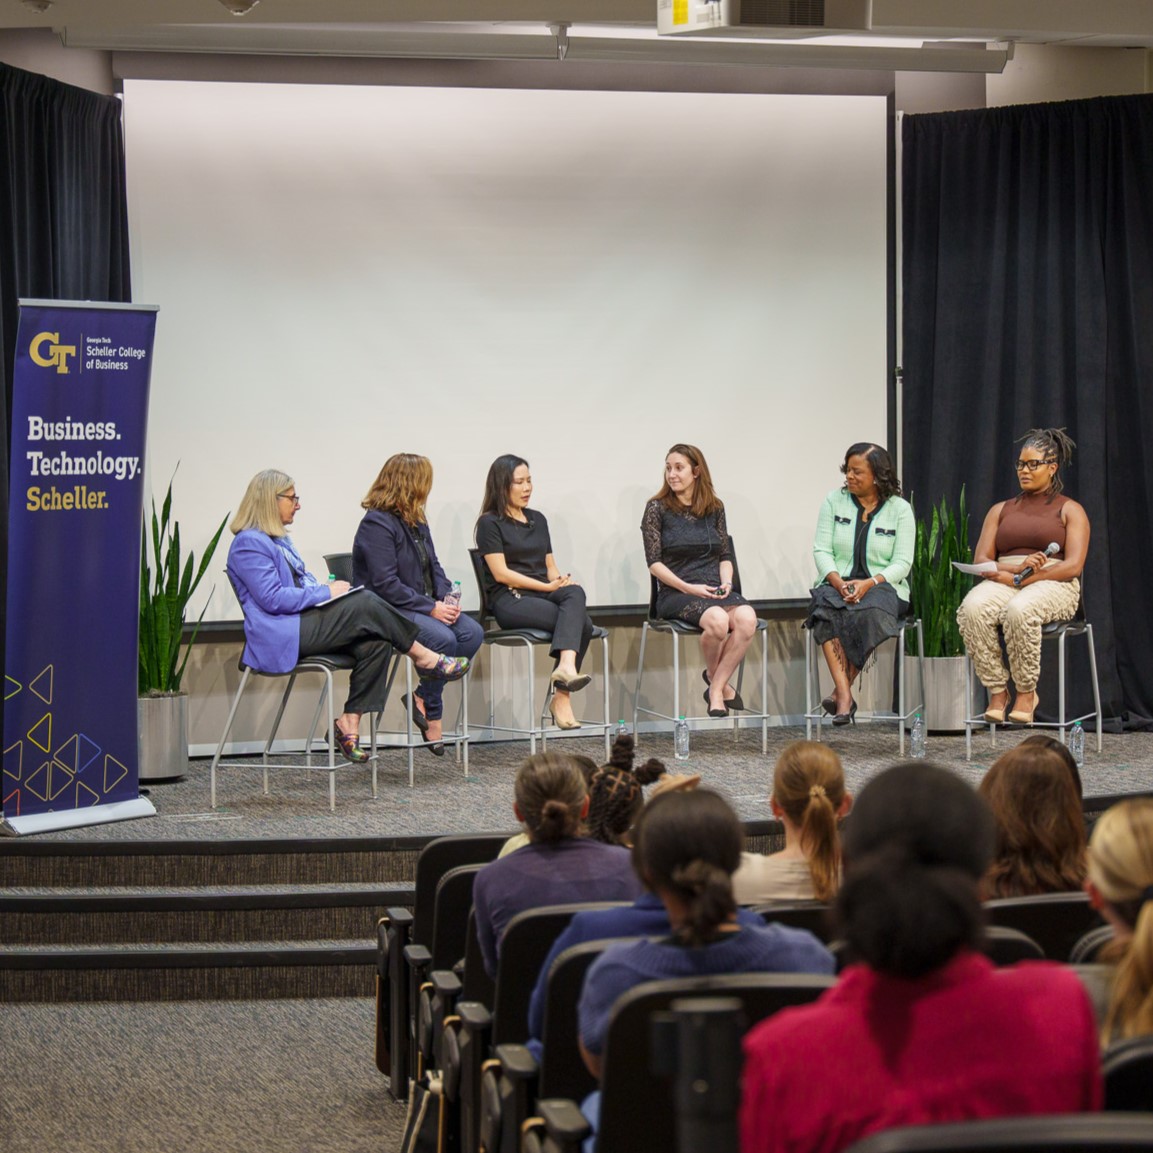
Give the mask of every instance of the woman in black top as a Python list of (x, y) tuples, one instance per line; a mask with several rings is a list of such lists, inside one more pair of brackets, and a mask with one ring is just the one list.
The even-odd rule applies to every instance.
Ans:
[(725, 717), (730, 709), (743, 710), (745, 705), (728, 681), (739, 665), (756, 630), (757, 619), (754, 610), (733, 588), (733, 565), (723, 503), (716, 497), (703, 453), (693, 445), (677, 444), (670, 449), (665, 460), (665, 480), (660, 491), (646, 504), (641, 526), (646, 562), (659, 583), (656, 612), (662, 619), (680, 619), (702, 629), (701, 649), (707, 665), (702, 674), (707, 687), (704, 694), (710, 717)]
[(486, 563), (485, 580), (489, 603), (501, 628), (535, 628), (552, 633), (551, 653), (557, 664), (550, 678), (553, 695), (548, 707), (555, 723), (564, 730), (580, 727), (571, 707), (570, 694), (584, 688), (592, 679), (579, 671), (594, 628), (586, 612), (584, 591), (568, 574), (562, 575), (554, 560), (547, 522), (541, 513), (528, 508), (533, 489), (528, 463), (517, 455), (507, 454), (494, 461), (488, 473), (481, 513), (475, 528), (475, 542)]

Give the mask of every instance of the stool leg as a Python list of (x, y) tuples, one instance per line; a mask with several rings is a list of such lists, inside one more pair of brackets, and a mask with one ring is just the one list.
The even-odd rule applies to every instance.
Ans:
[(216, 774), (223, 750), (231, 731), (239, 705), (241, 697), (248, 681), (251, 669), (245, 668), (232, 703), (225, 727), (219, 742), (212, 761), (210, 773), (210, 806), (214, 811), (216, 807)]
[(646, 645), (649, 631), (648, 621), (642, 623), (642, 630), (638, 656), (637, 675), (635, 686), (634, 699), (633, 728), (634, 740), (637, 736), (637, 731), (639, 712), (639, 702), (641, 698), (641, 692)]
[(1103, 715), (1100, 696), (1095, 649), (1091, 624), (1086, 623), (1084, 634), (1087, 638), (1088, 643), (1096, 716), (1097, 738), (1096, 742), (1098, 755), (1102, 752), (1102, 737)]
[(610, 665), (609, 650), (609, 639), (607, 635), (602, 638), (603, 658), (603, 715), (605, 727), (604, 738), (606, 763), (611, 755), (611, 745), (612, 741), (611, 732), (610, 705), (609, 676)]

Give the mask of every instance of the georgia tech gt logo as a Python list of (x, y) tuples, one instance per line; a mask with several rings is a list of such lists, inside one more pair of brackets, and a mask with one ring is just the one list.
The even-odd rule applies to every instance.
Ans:
[(57, 374), (69, 374), (67, 359), (76, 355), (76, 346), (59, 344), (59, 333), (43, 332), (33, 338), (29, 347), (30, 358), (39, 366), (48, 368), (55, 367)]

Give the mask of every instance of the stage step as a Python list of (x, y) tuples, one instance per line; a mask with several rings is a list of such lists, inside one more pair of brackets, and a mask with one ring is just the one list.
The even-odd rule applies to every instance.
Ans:
[(266, 940), (372, 939), (378, 918), (391, 906), (412, 907), (414, 892), (412, 885), (365, 884), (334, 886), (258, 886), (155, 888), (13, 888), (0, 890), (0, 945), (90, 945), (189, 942), (240, 942)]
[(329, 940), (157, 945), (7, 947), (0, 951), (0, 1002), (156, 1001), (161, 1000), (301, 998), (345, 996), (368, 997), (374, 992), (376, 948), (374, 941)]

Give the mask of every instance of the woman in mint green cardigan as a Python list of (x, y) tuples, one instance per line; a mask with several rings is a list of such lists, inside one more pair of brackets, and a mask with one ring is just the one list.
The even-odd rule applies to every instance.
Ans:
[(852, 685), (874, 648), (884, 639), (897, 635), (899, 618), (907, 609), (910, 594), (907, 581), (914, 553), (915, 527), (911, 505), (900, 496), (900, 485), (887, 450), (864, 441), (848, 448), (841, 469), (846, 482), (826, 497), (818, 518), (813, 551), (819, 580), (812, 591), (809, 616), (806, 625), (823, 651), (834, 681), (834, 693), (822, 701), (823, 709), (833, 715), (833, 725), (845, 725), (854, 719), (857, 706), (852, 696)]

